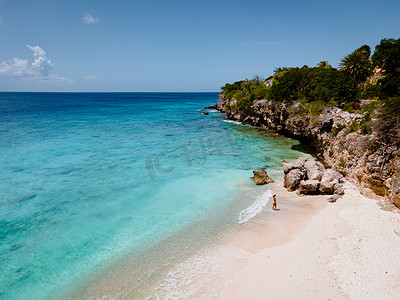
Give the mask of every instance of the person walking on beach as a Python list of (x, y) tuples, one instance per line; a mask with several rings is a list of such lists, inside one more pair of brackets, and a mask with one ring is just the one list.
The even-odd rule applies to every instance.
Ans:
[(273, 196), (273, 203), (272, 210), (274, 210), (274, 212), (277, 208), (276, 195), (275, 193)]

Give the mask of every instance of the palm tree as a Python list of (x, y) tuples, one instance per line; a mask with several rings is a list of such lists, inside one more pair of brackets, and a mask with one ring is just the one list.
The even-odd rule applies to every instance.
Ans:
[(355, 51), (345, 56), (341, 61), (340, 66), (350, 74), (356, 81), (358, 83), (364, 82), (371, 73), (371, 64), (368, 51), (366, 51), (361, 47)]

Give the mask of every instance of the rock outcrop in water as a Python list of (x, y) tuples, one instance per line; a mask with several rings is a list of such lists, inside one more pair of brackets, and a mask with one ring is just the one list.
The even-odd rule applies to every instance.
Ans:
[[(367, 192), (371, 191), (377, 195), (384, 197), (400, 209), (400, 152), (398, 146), (385, 144), (377, 133), (365, 134), (358, 130), (352, 130), (351, 123), (362, 121), (363, 115), (358, 113), (350, 113), (335, 107), (326, 108), (317, 117), (307, 113), (301, 112), (301, 103), (297, 101), (285, 101), (281, 103), (265, 100), (257, 100), (246, 113), (235, 110), (236, 99), (229, 99), (220, 94), (218, 103), (212, 107), (227, 115), (228, 119), (236, 120), (246, 124), (250, 124), (262, 128), (272, 130), (280, 134), (302, 140), (314, 146), (317, 156), (324, 166), (345, 175), (348, 180), (360, 186), (362, 190)], [(320, 181), (319, 189), (329, 194), (335, 188), (328, 179), (320, 178), (321, 167), (309, 172), (312, 178)], [(297, 188), (306, 174), (302, 174), (302, 170), (295, 168), (300, 171), (292, 172), (286, 179), (290, 185)], [(302, 190), (315, 188), (311, 183), (302, 183)]]
[(257, 171), (253, 171), (254, 176), (253, 177), (254, 180), (257, 185), (261, 185), (269, 183), (273, 183), (274, 182), (268, 175), (266, 171), (262, 169), (262, 170)]

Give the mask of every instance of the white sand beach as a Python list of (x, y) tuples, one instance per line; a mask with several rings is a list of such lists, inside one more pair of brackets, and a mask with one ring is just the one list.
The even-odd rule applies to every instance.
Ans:
[(249, 257), (249, 262), (243, 269), (226, 287), (221, 298), (230, 300), (239, 299), (400, 299), (400, 262), (399, 258), (400, 248), (400, 236), (396, 234), (394, 229), (400, 225), (400, 215), (398, 210), (388, 211), (382, 210), (378, 201), (364, 197), (354, 185), (346, 182), (345, 186), (346, 194), (335, 203), (330, 203), (313, 216), (304, 229), (289, 241), (274, 247), (268, 247), (258, 251)]

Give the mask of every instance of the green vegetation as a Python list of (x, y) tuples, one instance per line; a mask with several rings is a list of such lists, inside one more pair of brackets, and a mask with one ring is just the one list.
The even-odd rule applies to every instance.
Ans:
[(338, 133), (342, 130), (346, 128), (346, 125), (342, 124), (339, 124), (335, 127), (333, 127), (331, 133), (332, 131), (333, 136), (337, 136)]
[(340, 104), (354, 99), (356, 92), (356, 83), (348, 74), (339, 71), (333, 68), (326, 67), (315, 67), (311, 68), (307, 66), (300, 68), (287, 68), (275, 74), (273, 84), (267, 91), (268, 99), (277, 101), (305, 99), (309, 102), (318, 101), (322, 101), (326, 103), (333, 101)]
[(318, 100), (309, 103), (309, 110), (311, 115), (316, 116), (320, 114), (327, 105), (323, 100)]
[(373, 67), (380, 68), (384, 71), (384, 76), (378, 80), (377, 84), (378, 96), (380, 100), (379, 117), (381, 121), (374, 123), (374, 130), (381, 141), (387, 145), (400, 145), (400, 39), (384, 39), (376, 46), (375, 51), (372, 57)]
[(376, 46), (375, 51), (372, 57), (373, 66), (384, 70), (385, 76), (378, 81), (378, 84), (380, 88), (380, 98), (387, 98), (391, 97), (400, 96), (400, 39), (383, 39), (380, 44)]
[(243, 89), (241, 87), (243, 81), (238, 81), (231, 84), (228, 83), (224, 85), (226, 86), (221, 87), (222, 91), (222, 94), (226, 96), (228, 98), (232, 98), (235, 92)]
[(359, 129), (359, 123), (355, 120), (353, 120), (351, 124), (350, 124), (348, 129), (348, 133), (355, 132)]
[(267, 95), (267, 87), (264, 83), (259, 76), (255, 76), (254, 79), (250, 80), (247, 79), (242, 81), (238, 81), (232, 84), (227, 83), (222, 89), (222, 94), (229, 98), (234, 98), (237, 102), (235, 108), (241, 111), (245, 111), (249, 109), (253, 104), (255, 100), (265, 99)]
[(380, 106), (379, 113), (380, 121), (374, 123), (374, 130), (381, 142), (387, 145), (396, 145), (398, 148), (400, 145), (400, 96), (396, 97), (392, 97), (387, 99), (382, 100), (382, 105)]
[(366, 111), (361, 121), (360, 122), (360, 128), (362, 133), (365, 134), (371, 134), (372, 132), (372, 127), (370, 126), (372, 118), (371, 117), (371, 113), (368, 111)]
[(396, 97), (392, 97), (381, 101), (382, 104), (380, 108), (380, 117), (383, 119), (388, 119), (392, 117), (393, 116), (400, 116), (400, 96)]
[[(274, 75), (269, 77), (267, 81), (262, 81), (258, 75), (251, 80), (246, 79), (222, 86), (222, 93), (226, 98), (235, 99), (236, 104), (228, 103), (225, 109), (235, 109), (239, 111), (249, 111), (255, 100), (266, 99), (281, 102), (289, 100), (300, 100), (300, 105), (292, 109), (294, 113), (301, 115), (309, 114), (315, 116), (320, 114), (328, 106), (338, 106), (351, 113), (355, 112), (364, 113), (364, 118), (356, 124), (350, 124), (348, 132), (359, 130), (365, 134), (371, 133), (373, 126), (372, 117), (388, 121), (391, 125), (400, 122), (400, 39), (382, 39), (371, 57), (371, 49), (367, 44), (344, 56), (340, 64), (340, 69), (333, 68), (327, 61), (320, 61), (316, 67), (279, 67), (274, 70)], [(360, 105), (360, 99), (371, 99), (378, 100), (366, 105)], [(336, 136), (343, 128), (339, 126), (331, 132)]]
[(371, 51), (369, 45), (364, 45), (353, 52), (345, 56), (341, 61), (340, 66), (344, 68), (342, 69), (349, 74), (358, 84), (364, 82), (372, 73), (372, 65), (369, 58)]
[(359, 102), (355, 101), (352, 101), (347, 103), (341, 108), (344, 110), (349, 112), (350, 113), (359, 112), (360, 108), (360, 106)]
[(339, 159), (338, 167), (344, 168), (346, 165), (346, 163), (344, 159), (342, 158)]

